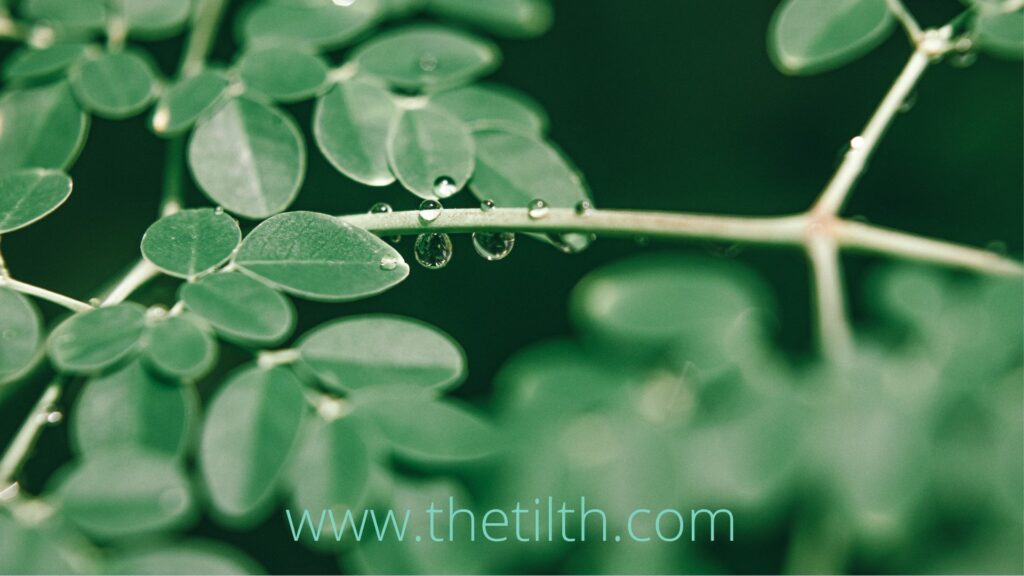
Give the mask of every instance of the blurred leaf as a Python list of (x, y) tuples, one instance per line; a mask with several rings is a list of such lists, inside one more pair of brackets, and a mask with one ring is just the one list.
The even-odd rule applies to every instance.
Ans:
[(287, 102), (300, 101), (314, 96), (327, 81), (328, 65), (323, 59), (315, 55), (283, 47), (272, 47), (248, 52), (239, 61), (239, 75), (246, 86), (276, 100)]
[(292, 502), (295, 509), (314, 511), (331, 508), (339, 522), (347, 510), (358, 512), (357, 508), (363, 505), (369, 486), (369, 457), (362, 439), (348, 418), (327, 421), (318, 418), (310, 423), (303, 437), (294, 465), (294, 487)]
[(159, 39), (174, 35), (182, 29), (188, 20), (191, 9), (191, 0), (121, 0), (120, 5), (121, 12), (126, 22), (130, 36), (146, 39)]
[(0, 572), (7, 574), (78, 574), (84, 568), (68, 547), (69, 542), (62, 538), (61, 534), (51, 529), (45, 524), (35, 524), (23, 521), (4, 512), (0, 512)]
[(199, 281), (181, 286), (180, 297), (190, 310), (210, 323), (221, 336), (227, 340), (244, 345), (259, 345), (268, 346), (278, 344), (290, 335), (295, 325), (295, 313), (293, 305), (287, 298), (259, 281), (238, 272), (222, 272), (203, 277)]
[(380, 315), (364, 315), (337, 320), (318, 327), (305, 335), (298, 344), (302, 360), (326, 385), (335, 390), (347, 392), (375, 387), (417, 388), (437, 390), (453, 386), (465, 376), (465, 354), (451, 337), (432, 326), (411, 319)]
[(473, 140), (465, 127), (457, 120), (445, 113), (424, 108), (404, 111), (390, 133), (387, 146), (388, 160), (392, 170), (404, 187), (418, 196), (427, 199), (443, 199), (451, 196), (463, 188), (472, 176), (475, 162)]
[(46, 21), (62, 29), (74, 32), (84, 32), (101, 30), (106, 26), (107, 18), (107, 12), (102, 0), (25, 0), (20, 4), (21, 12), (30, 19)]
[(832, 0), (826, 3), (815, 0), (787, 0), (775, 11), (769, 32), (769, 52), (777, 68), (786, 74), (812, 74), (836, 68), (856, 59), (882, 43), (893, 29), (895, 21), (888, 9), (886, 0)]
[(88, 45), (80, 43), (60, 43), (43, 49), (27, 48), (20, 49), (9, 57), (4, 67), (4, 77), (8, 80), (18, 80), (42, 78), (62, 72), (79, 60), (85, 53)]
[(471, 131), (490, 129), (505, 131), (521, 131), (539, 136), (547, 129), (548, 117), (539, 104), (523, 94), (503, 86), (483, 84), (467, 86), (431, 95), (430, 100), (431, 104), (437, 105), (464, 122)]
[(87, 459), (68, 465), (55, 492), (57, 503), (63, 515), (92, 536), (103, 539), (134, 537), (142, 534), (177, 529), (190, 520), (192, 505), (192, 498), (188, 481), (174, 458), (136, 450), (117, 450), (92, 455)]
[(436, 400), (397, 399), (376, 401), (360, 406), (361, 416), (369, 418), (381, 431), (397, 454), (414, 460), (425, 462), (453, 462), (477, 459), (493, 453), (499, 448), (499, 438), (493, 425), (455, 402)]
[(407, 91), (422, 90), (435, 90), (467, 83), (493, 70), (500, 60), (500, 54), (496, 46), (474, 36), (452, 29), (434, 25), (420, 24), (386, 32), (378, 35), (355, 50), (351, 59), (359, 66), (360, 72), (381, 78), (396, 88)]
[(70, 421), (70, 441), (77, 452), (89, 458), (97, 454), (115, 449), (137, 448), (172, 457), (180, 457), (184, 455), (197, 419), (199, 399), (193, 388), (160, 381), (143, 368), (140, 362), (135, 361), (114, 373), (90, 380), (85, 386), (74, 404)]
[(294, 201), (303, 180), (306, 166), (306, 150), (300, 131), (291, 118), (278, 110), (246, 98), (236, 98), (229, 101), (212, 116), (201, 120), (194, 131), (189, 148), (188, 162), (200, 187), (215, 203), (236, 214), (250, 219), (262, 219), (284, 210)]
[(156, 79), (153, 71), (148, 62), (132, 52), (105, 53), (95, 59), (87, 59), (71, 70), (70, 80), (76, 96), (84, 108), (102, 117), (112, 119), (121, 119), (140, 113), (156, 98)]
[(282, 290), (306, 299), (325, 301), (346, 301), (369, 297), (389, 289), (407, 277), (409, 269), (398, 252), (378, 237), (337, 218), (312, 212), (289, 212), (269, 219), (257, 226), (244, 240), (235, 260), (238, 267), (269, 282)]
[(474, 133), (476, 145), (476, 169), (470, 187), (475, 196), (482, 201), (490, 200), (500, 207), (525, 207), (534, 199), (542, 199), (551, 207), (574, 208), (579, 202), (590, 198), (590, 193), (576, 169), (553, 147), (538, 138), (516, 133), (488, 130)]
[(974, 23), (974, 35), (979, 46), (984, 50), (996, 56), (1019, 59), (1024, 58), (1024, 8), (1019, 8), (1015, 11), (1005, 12), (999, 9), (986, 9), (982, 8)]
[(0, 384), (18, 379), (34, 366), (40, 358), (43, 335), (43, 327), (39, 313), (34, 304), (24, 296), (0, 285), (0, 317), (3, 321), (0, 331)]
[(441, 16), (472, 24), (495, 34), (512, 37), (533, 37), (545, 33), (550, 27), (553, 20), (552, 9), (549, 0), (503, 0), (498, 2), (473, 0), (430, 0), (428, 6), (431, 11)]
[(0, 234), (9, 233), (29, 225), (43, 218), (61, 206), (72, 193), (72, 181), (65, 173), (55, 170), (33, 169), (35, 170), (22, 170), (0, 174)]
[(304, 3), (284, 2), (269, 2), (258, 6), (245, 16), (242, 26), (242, 34), (247, 44), (263, 46), (267, 45), (308, 46), (321, 50), (330, 50), (342, 47), (373, 25), (376, 21), (380, 8), (377, 0), (357, 0), (346, 5), (325, 0)]
[(229, 84), (227, 79), (222, 72), (214, 70), (205, 70), (195, 75), (179, 80), (164, 91), (153, 113), (151, 125), (155, 133), (162, 136), (171, 136), (178, 135), (188, 130), (198, 120), (211, 111), (220, 100)]
[(130, 549), (113, 558), (104, 569), (111, 574), (142, 575), (162, 575), (169, 574), (192, 575), (217, 575), (260, 574), (265, 573), (256, 563), (237, 550), (218, 542), (195, 539), (179, 543), (141, 549)]
[(8, 92), (0, 101), (0, 115), (4, 120), (3, 129), (0, 133), (0, 172), (21, 168), (41, 168), (64, 169), (70, 166), (77, 157), (84, 142), (88, 127), (88, 116), (81, 111), (67, 83), (62, 81), (42, 87)]
[(378, 0), (381, 6), (381, 10), (386, 17), (393, 18), (399, 18), (411, 15), (426, 6), (427, 0)]
[(210, 333), (196, 323), (197, 319), (180, 315), (165, 318), (148, 327), (144, 339), (144, 355), (148, 365), (163, 375), (188, 382), (196, 380), (210, 371), (216, 363), (218, 350), (216, 342)]
[(150, 226), (142, 239), (141, 250), (144, 257), (166, 274), (183, 278), (191, 278), (214, 269), (228, 260), (241, 241), (241, 233), (238, 223), (228, 215), (210, 208), (200, 208), (181, 211), (162, 218)]
[(221, 387), (212, 400), (207, 411), (199, 452), (199, 463), (212, 503), (217, 511), (233, 524), (241, 525), (257, 522), (273, 500), (280, 478), (297, 442), (306, 404), (299, 382), (289, 370), (280, 367), (268, 369), (249, 367), (237, 372)]
[(75, 314), (60, 323), (48, 337), (49, 356), (57, 369), (63, 372), (85, 374), (101, 370), (125, 358), (137, 349), (145, 324), (145, 309), (138, 304), (125, 303), (114, 306), (99, 308)]
[(348, 80), (337, 84), (317, 101), (313, 130), (316, 142), (324, 155), (335, 168), (353, 180), (371, 186), (386, 186), (396, 181), (387, 161), (387, 143), (390, 128), (399, 111), (388, 91), (372, 83), (359, 80)]

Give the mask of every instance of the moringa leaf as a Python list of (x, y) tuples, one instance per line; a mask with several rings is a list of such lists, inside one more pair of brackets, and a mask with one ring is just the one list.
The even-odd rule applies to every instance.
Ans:
[(478, 84), (463, 87), (431, 95), (430, 102), (463, 121), (471, 131), (490, 129), (506, 131), (523, 131), (529, 134), (540, 135), (547, 130), (548, 118), (541, 106), (527, 96), (512, 89), (497, 85)]
[(48, 345), (50, 357), (55, 367), (62, 372), (84, 374), (99, 371), (125, 358), (135, 351), (140, 341), (145, 325), (145, 309), (138, 304), (125, 303), (119, 305), (94, 309), (74, 314), (59, 324), (48, 337)]
[(42, 320), (36, 307), (24, 296), (0, 285), (0, 318), (4, 318), (0, 326), (0, 384), (18, 379), (32, 368), (41, 357), (43, 338)]
[(154, 111), (151, 121), (151, 127), (156, 134), (163, 136), (174, 136), (185, 132), (198, 120), (212, 110), (221, 99), (230, 83), (222, 72), (208, 69), (195, 75), (180, 80), (164, 91)]
[(431, 0), (428, 6), (429, 10), (440, 16), (471, 24), (495, 34), (516, 38), (534, 37), (542, 34), (550, 28), (553, 20), (553, 13), (549, 0), (503, 0), (498, 2), (473, 0)]
[(387, 160), (387, 144), (390, 128), (399, 112), (389, 92), (373, 83), (359, 80), (347, 80), (336, 84), (318, 100), (314, 118), (313, 132), (317, 144), (324, 155), (335, 168), (353, 180), (369, 186), (386, 186), (396, 181)]
[(985, 51), (997, 56), (1019, 59), (1024, 58), (1024, 9), (1019, 8), (1010, 12), (1006, 12), (1001, 9), (988, 6), (980, 6), (978, 15), (974, 24), (974, 33), (979, 46)]
[(180, 297), (190, 310), (210, 323), (225, 340), (244, 345), (260, 345), (267, 346), (279, 343), (290, 335), (295, 325), (295, 312), (292, 303), (284, 296), (259, 281), (238, 272), (223, 272), (206, 276), (195, 282), (181, 286)]
[(836, 68), (860, 57), (880, 44), (894, 28), (895, 20), (888, 8), (886, 0), (835, 0), (825, 3), (815, 0), (786, 0), (775, 10), (769, 31), (769, 53), (778, 70), (788, 74), (813, 74)]
[(148, 327), (144, 339), (144, 357), (148, 365), (162, 375), (187, 381), (192, 381), (200, 378), (213, 368), (217, 359), (218, 348), (215, 340), (206, 327), (198, 325), (199, 319), (181, 315), (167, 317)]
[(423, 199), (449, 198), (462, 189), (473, 174), (475, 161), (473, 140), (465, 126), (449, 114), (424, 108), (404, 111), (390, 132), (387, 146), (388, 160), (392, 170), (404, 187)]
[(262, 219), (282, 211), (290, 205), (297, 195), (305, 173), (306, 153), (301, 134), (292, 119), (276, 109), (246, 98), (236, 98), (229, 101), (213, 115), (199, 122), (190, 141), (188, 160), (193, 173), (200, 187), (212, 200), (235, 214), (252, 219)]
[(72, 181), (65, 173), (55, 170), (34, 169), (22, 170), (0, 174), (0, 234), (5, 234), (27, 226), (43, 218), (61, 206), (72, 193)]
[(76, 96), (84, 108), (102, 117), (112, 119), (123, 119), (139, 113), (147, 107), (156, 97), (156, 78), (150, 64), (138, 55), (131, 52), (104, 53), (96, 58), (86, 60), (71, 70), (70, 81)]
[(61, 73), (80, 59), (85, 53), (88, 45), (81, 43), (59, 43), (43, 49), (25, 48), (20, 50), (11, 55), (4, 68), (4, 77), (8, 80), (17, 80), (41, 78)]
[(9, 92), (0, 99), (0, 117), (4, 120), (3, 129), (0, 133), (0, 172), (23, 168), (40, 168), (63, 169), (69, 167), (78, 156), (88, 130), (89, 118), (79, 107), (67, 82), (62, 81), (41, 87)]
[(184, 542), (140, 549), (126, 550), (110, 560), (103, 571), (111, 574), (144, 575), (184, 574), (197, 575), (215, 575), (260, 574), (264, 571), (252, 560), (240, 552), (219, 542), (195, 539)]
[(289, 212), (268, 219), (255, 228), (244, 240), (234, 261), (239, 268), (270, 283), (280, 289), (303, 298), (325, 301), (347, 301), (375, 295), (396, 285), (408, 276), (409, 268), (397, 251), (381, 239), (340, 219), (314, 212)]
[(103, 539), (133, 537), (143, 534), (178, 528), (189, 521), (192, 511), (191, 488), (176, 458), (136, 449), (106, 451), (92, 455), (87, 459), (69, 464), (65, 470), (55, 475), (60, 480), (55, 490), (56, 502), (62, 514), (88, 534)]
[(122, 0), (119, 6), (130, 36), (145, 39), (162, 39), (173, 35), (180, 31), (188, 20), (191, 9), (191, 0)]
[(364, 315), (329, 322), (307, 333), (297, 344), (302, 360), (328, 387), (343, 393), (375, 387), (402, 387), (439, 390), (452, 387), (465, 376), (465, 354), (451, 337), (432, 326), (409, 318), (383, 315)]
[(376, 401), (362, 406), (362, 416), (374, 421), (397, 454), (417, 461), (434, 462), (450, 462), (477, 459), (488, 455), (497, 450), (499, 438), (492, 424), (452, 401), (401, 399)]
[(238, 223), (229, 215), (211, 208), (201, 208), (181, 211), (162, 218), (149, 227), (142, 239), (141, 252), (146, 259), (166, 274), (183, 278), (190, 278), (211, 271), (228, 260), (241, 241), (241, 233)]
[(52, 518), (40, 521), (36, 519), (21, 519), (15, 514), (0, 514), (0, 572), (7, 574), (79, 574), (96, 571), (75, 541), (68, 537), (68, 527), (62, 523), (55, 523)]
[(465, 84), (493, 70), (500, 61), (500, 52), (496, 46), (472, 35), (449, 28), (435, 25), (420, 24), (382, 33), (356, 49), (352, 57), (361, 72), (380, 78), (398, 89), (410, 91), (417, 90), (430, 91)]
[(246, 86), (273, 99), (286, 102), (300, 101), (315, 95), (327, 81), (328, 67), (326, 62), (318, 56), (297, 50), (281, 47), (272, 47), (249, 51), (239, 61), (239, 76)]
[(280, 479), (298, 439), (306, 403), (298, 380), (288, 369), (280, 367), (265, 369), (250, 367), (235, 373), (213, 398), (208, 409), (199, 450), (199, 462), (203, 477), (215, 509), (230, 522), (240, 524), (256, 522), (271, 502)]
[(307, 46), (323, 51), (342, 47), (373, 25), (376, 21), (380, 8), (377, 0), (357, 0), (346, 5), (326, 0), (302, 3), (292, 2), (269, 2), (258, 6), (246, 15), (242, 24), (241, 32), (245, 42), (251, 45), (264, 46), (270, 45)]
[(337, 518), (342, 518), (347, 510), (355, 511), (363, 505), (369, 486), (370, 462), (366, 446), (350, 419), (342, 418), (327, 421), (320, 419), (310, 422), (297, 454), (294, 466), (294, 487), (292, 502), (295, 509), (321, 510), (327, 508), (332, 509)]
[(138, 360), (115, 372), (89, 381), (82, 390), (73, 407), (70, 422), (70, 440), (77, 453), (86, 457), (115, 449), (136, 448), (175, 457), (183, 456), (190, 442), (190, 437), (197, 423), (199, 399), (194, 388), (161, 381), (149, 373)]
[(29, 19), (45, 21), (64, 31), (79, 33), (102, 30), (106, 25), (108, 16), (104, 3), (100, 0), (24, 0), (20, 5), (21, 12)]

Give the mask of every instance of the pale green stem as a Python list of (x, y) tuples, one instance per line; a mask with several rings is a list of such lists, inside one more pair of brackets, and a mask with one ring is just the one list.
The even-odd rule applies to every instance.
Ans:
[(93, 308), (90, 304), (75, 299), (52, 291), (7, 277), (0, 277), (0, 287), (5, 287), (20, 293), (54, 303), (73, 311), (77, 312), (89, 310)]
[(0, 460), (0, 490), (5, 490), (12, 484), (35, 444), (41, 432), (50, 421), (50, 416), (54, 410), (54, 406), (62, 394), (62, 381), (59, 377), (50, 383), (44, 391)]
[(823, 355), (834, 364), (844, 364), (851, 356), (853, 349), (853, 338), (847, 317), (839, 249), (835, 239), (825, 232), (814, 232), (808, 237), (806, 249), (813, 277), (813, 290), (817, 304), (815, 308), (818, 322), (819, 341)]

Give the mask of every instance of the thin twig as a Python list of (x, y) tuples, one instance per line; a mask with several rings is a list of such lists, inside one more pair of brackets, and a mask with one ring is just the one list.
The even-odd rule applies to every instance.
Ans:
[(0, 287), (5, 287), (20, 293), (51, 302), (76, 312), (89, 310), (93, 308), (90, 304), (75, 299), (43, 288), (7, 277), (0, 277)]
[(202, 71), (209, 53), (212, 48), (218, 26), (226, 4), (225, 0), (201, 0), (196, 11), (191, 35), (185, 49), (184, 55), (181, 61), (180, 72), (181, 77), (189, 77)]
[(923, 33), (921, 28), (916, 20), (903, 3), (902, 0), (886, 0), (888, 7), (890, 11), (905, 30), (909, 39), (916, 45), (922, 37)]
[(813, 278), (813, 289), (817, 305), (815, 309), (818, 321), (819, 340), (824, 356), (835, 364), (841, 364), (848, 360), (853, 350), (853, 339), (847, 318), (845, 295), (843, 288), (842, 271), (837, 242), (825, 231), (809, 236), (806, 247)]
[(140, 258), (121, 278), (113, 287), (102, 300), (102, 306), (110, 306), (119, 304), (123, 302), (142, 286), (158, 276), (160, 271), (147, 260)]
[(5, 489), (13, 482), (36, 442), (43, 428), (50, 422), (49, 418), (54, 406), (62, 394), (62, 379), (58, 377), (51, 382), (44, 391), (0, 460), (0, 489)]

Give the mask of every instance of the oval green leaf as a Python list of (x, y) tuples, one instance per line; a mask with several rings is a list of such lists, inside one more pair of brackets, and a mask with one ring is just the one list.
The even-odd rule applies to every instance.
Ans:
[(391, 130), (387, 144), (388, 160), (392, 170), (404, 187), (418, 196), (427, 199), (448, 198), (464, 187), (473, 173), (475, 161), (474, 142), (465, 126), (455, 118), (445, 113), (425, 108), (405, 111)]
[(895, 21), (888, 8), (886, 0), (833, 0), (823, 3), (818, 0), (787, 0), (775, 10), (769, 31), (769, 52), (777, 68), (786, 74), (812, 74), (836, 68), (860, 57), (880, 44), (892, 31)]
[(369, 297), (392, 287), (408, 277), (409, 268), (397, 251), (387, 243), (370, 233), (331, 216), (310, 212), (289, 212), (269, 219), (259, 225), (244, 240), (234, 261), (238, 267), (269, 282), (282, 290), (307, 299), (326, 301), (345, 301)]
[(548, 116), (537, 103), (525, 95), (506, 87), (494, 85), (470, 85), (430, 96), (430, 102), (458, 118), (472, 131), (491, 129), (506, 131), (524, 131), (528, 133), (540, 135), (546, 130), (548, 123)]
[(500, 207), (525, 207), (534, 199), (542, 199), (551, 207), (574, 208), (579, 202), (590, 199), (590, 194), (581, 176), (559, 151), (544, 141), (525, 134), (488, 130), (474, 133), (477, 159), (475, 173), (469, 188), (479, 200), (490, 200)]
[(213, 109), (227, 89), (229, 82), (222, 72), (212, 70), (204, 70), (198, 74), (181, 80), (169, 87), (162, 95), (154, 111), (151, 121), (151, 127), (156, 134), (163, 136), (172, 136), (179, 135), (191, 128), (194, 123)]
[(211, 402), (206, 417), (199, 452), (200, 467), (214, 507), (231, 522), (242, 524), (258, 521), (261, 514), (271, 502), (280, 479), (298, 438), (306, 404), (298, 379), (287, 369), (278, 367), (270, 369), (247, 368), (236, 374), (221, 388)]
[(1010, 12), (1004, 12), (999, 9), (988, 6), (980, 6), (980, 12), (974, 24), (974, 32), (978, 45), (987, 52), (1000, 57), (1020, 59), (1024, 57), (1024, 9), (1020, 9)]
[(98, 58), (87, 60), (71, 70), (70, 80), (76, 96), (86, 109), (102, 117), (112, 119), (120, 119), (135, 115), (143, 110), (152, 102), (156, 95), (156, 78), (150, 65), (141, 57), (131, 52), (105, 53)]
[(200, 378), (212, 369), (217, 359), (217, 344), (207, 328), (198, 324), (201, 320), (185, 315), (164, 318), (148, 328), (144, 338), (144, 357), (148, 365), (162, 375), (186, 381), (192, 381)]
[(369, 485), (370, 461), (366, 446), (350, 419), (338, 419), (327, 421), (318, 419), (310, 423), (296, 457), (294, 471), (294, 487), (292, 498), (294, 509), (322, 510), (332, 509), (337, 518), (342, 518), (347, 510), (354, 511), (363, 504)]
[(387, 160), (387, 142), (391, 126), (398, 114), (398, 109), (388, 91), (373, 83), (356, 80), (349, 80), (337, 84), (318, 100), (314, 118), (313, 133), (319, 149), (335, 168), (353, 180), (369, 186), (386, 186), (396, 181)]
[(10, 514), (0, 514), (0, 573), (9, 574), (73, 574), (82, 573), (83, 567), (79, 565), (68, 547), (69, 542), (64, 538), (65, 534), (53, 529), (47, 524), (23, 522)]
[(58, 370), (70, 373), (89, 373), (98, 371), (123, 359), (136, 350), (145, 326), (145, 308), (133, 303), (125, 303), (116, 306), (104, 307), (75, 314), (58, 325), (49, 336), (48, 346), (51, 359)]
[(402, 90), (435, 90), (467, 83), (493, 70), (499, 63), (500, 53), (496, 46), (469, 34), (445, 27), (433, 25), (415, 25), (380, 34), (356, 50), (352, 58), (361, 72), (375, 76)]
[(131, 37), (147, 39), (162, 39), (176, 34), (185, 24), (189, 17), (191, 9), (191, 0), (125, 0), (119, 3), (122, 15)]
[(279, 343), (290, 335), (295, 325), (295, 312), (292, 303), (284, 296), (259, 281), (238, 272), (210, 274), (196, 282), (182, 286), (180, 296), (190, 310), (209, 322), (222, 337), (229, 341), (244, 345), (256, 345), (271, 346)]
[(70, 437), (72, 445), (78, 453), (88, 457), (115, 449), (137, 448), (169, 456), (182, 456), (187, 448), (196, 418), (199, 401), (195, 389), (157, 380), (137, 361), (113, 373), (90, 381), (85, 385), (72, 410), (70, 421)]
[(63, 31), (73, 33), (82, 33), (101, 30), (106, 26), (108, 15), (104, 3), (100, 0), (24, 0), (19, 7), (22, 13), (30, 19), (44, 21)]
[(60, 43), (41, 49), (26, 48), (14, 53), (7, 62), (4, 68), (4, 77), (9, 80), (16, 80), (41, 78), (57, 74), (65, 70), (81, 58), (85, 52), (87, 45), (80, 43)]
[(363, 406), (363, 416), (373, 420), (398, 455), (418, 461), (431, 462), (451, 462), (477, 459), (493, 453), (498, 449), (498, 434), (493, 426), (476, 414), (452, 401), (395, 400), (381, 400)]
[(80, 151), (88, 129), (88, 117), (79, 107), (67, 82), (62, 81), (42, 87), (8, 92), (0, 101), (0, 116), (3, 120), (3, 129), (0, 133), (0, 172), (21, 168), (36, 168), (65, 169), (71, 165)]
[(72, 180), (61, 171), (37, 169), (11, 172), (0, 175), (0, 234), (5, 234), (27, 226), (45, 217), (64, 203), (72, 192)]
[(38, 310), (26, 297), (9, 289), (0, 287), (0, 316), (3, 320), (0, 330), (0, 384), (14, 380), (28, 372), (39, 360), (42, 347), (43, 331), (42, 323)]
[(553, 21), (553, 12), (549, 0), (511, 0), (491, 1), (469, 0), (431, 0), (428, 6), (431, 11), (441, 16), (470, 24), (495, 34), (512, 37), (534, 37), (542, 34), (549, 29)]
[(373, 387), (402, 387), (426, 389), (442, 389), (454, 386), (465, 376), (465, 353), (451, 337), (432, 326), (412, 319), (382, 315), (367, 315), (342, 319), (325, 324), (306, 334), (297, 345), (303, 362), (328, 386), (339, 391), (348, 392)]
[(152, 548), (129, 550), (111, 560), (106, 566), (105, 571), (111, 574), (138, 575), (164, 575), (168, 574), (191, 575), (217, 575), (260, 574), (264, 571), (244, 554), (219, 542), (195, 539), (181, 543)]
[(315, 2), (311, 3), (283, 2), (265, 3), (251, 10), (246, 16), (242, 25), (242, 35), (248, 44), (263, 46), (268, 45), (307, 46), (320, 50), (334, 49), (343, 46), (374, 24), (381, 8), (376, 0), (359, 0), (354, 2)]
[(200, 208), (181, 211), (162, 218), (149, 227), (142, 240), (141, 251), (146, 259), (166, 274), (183, 278), (191, 278), (214, 269), (228, 260), (241, 241), (241, 232), (237, 221), (225, 213), (209, 208)]
[(262, 219), (282, 211), (290, 205), (297, 195), (305, 173), (306, 153), (300, 131), (290, 117), (275, 109), (246, 98), (234, 98), (210, 117), (199, 122), (192, 137), (189, 148), (189, 165), (200, 187), (212, 200), (235, 214), (252, 219)]
[(324, 85), (327, 79), (328, 69), (327, 63), (318, 56), (300, 51), (282, 47), (271, 47), (247, 52), (239, 62), (239, 76), (246, 86), (273, 99), (286, 102), (292, 102), (306, 99), (316, 94)]

